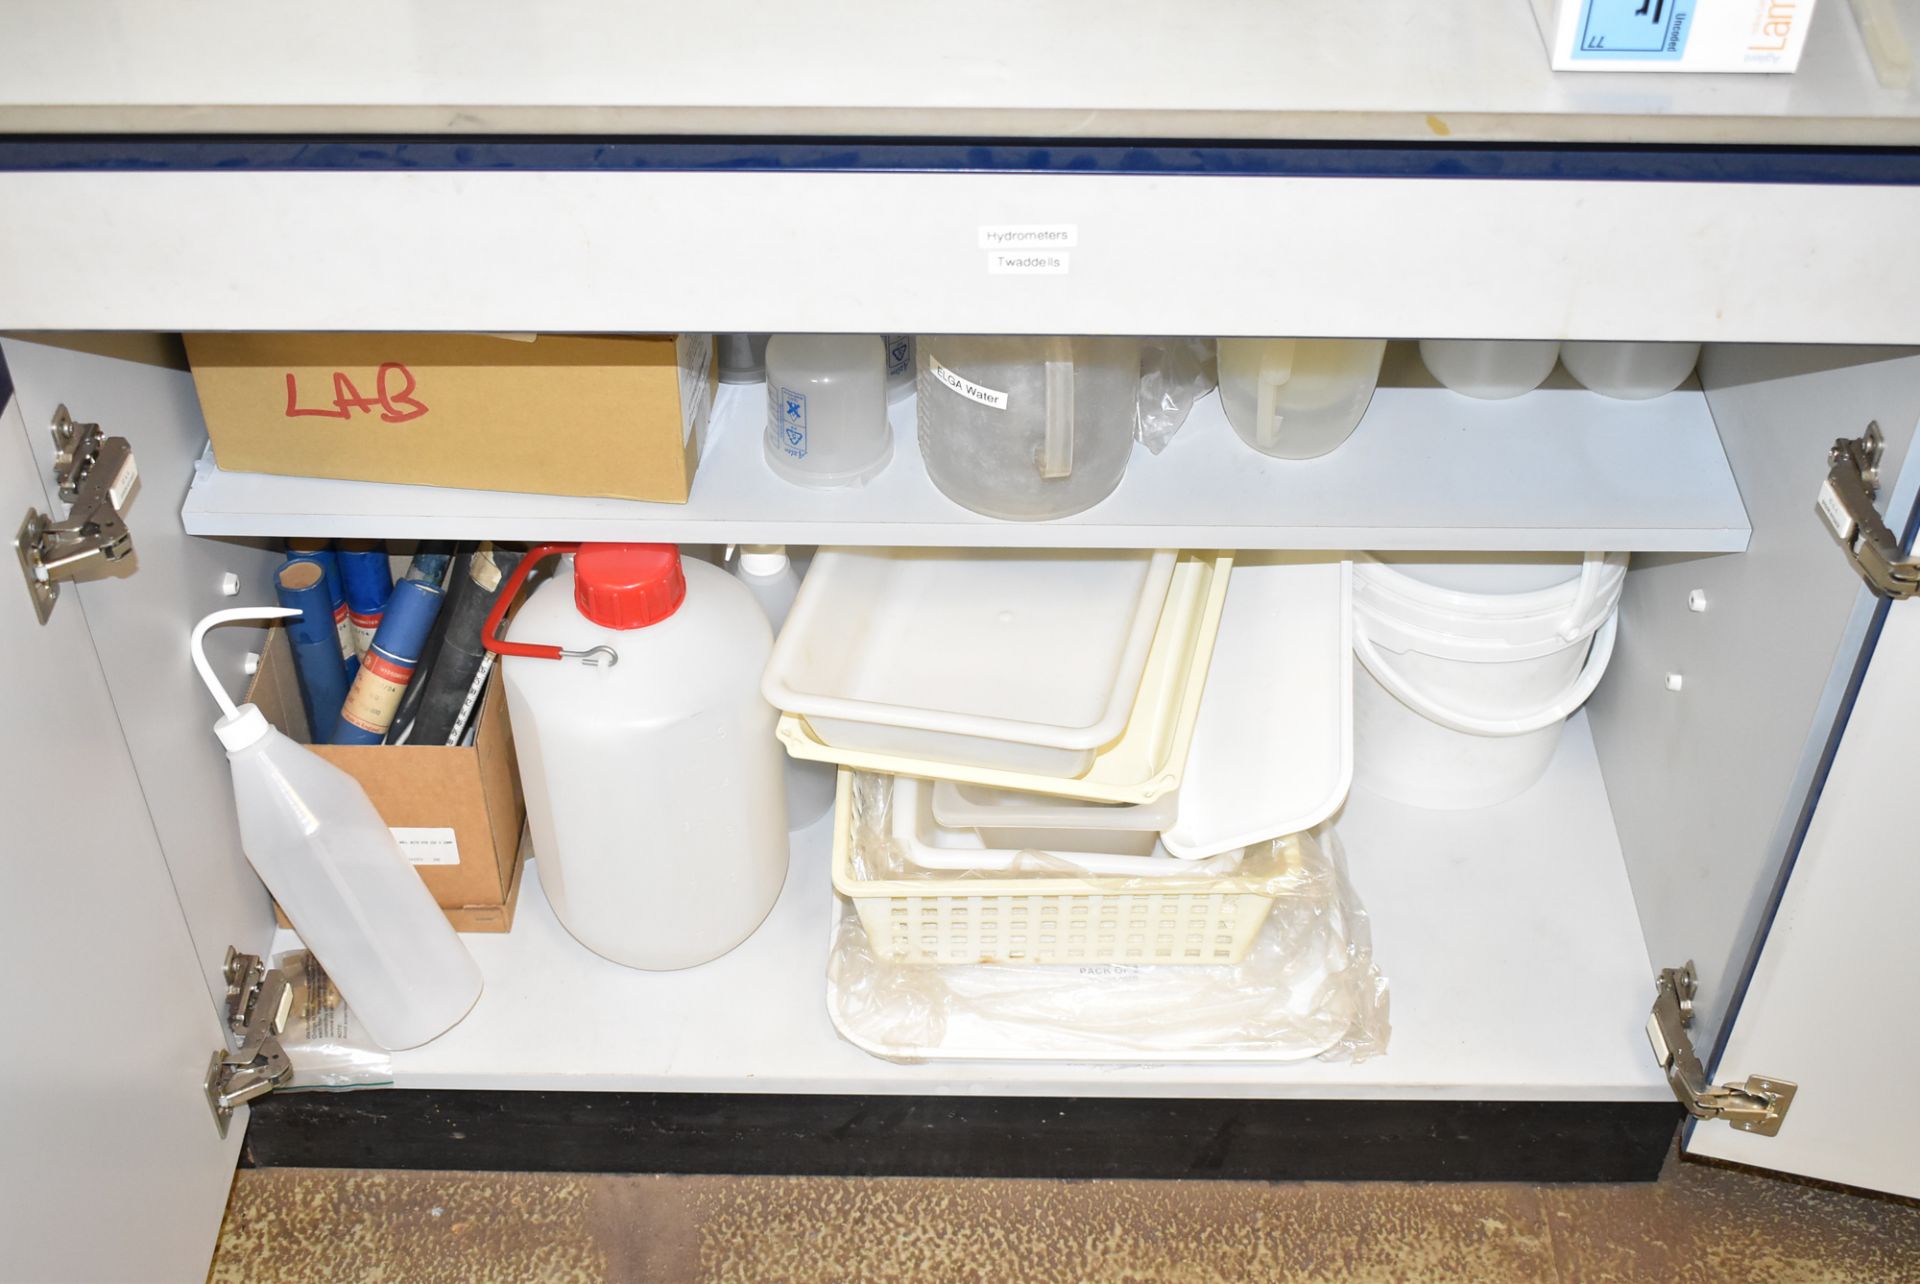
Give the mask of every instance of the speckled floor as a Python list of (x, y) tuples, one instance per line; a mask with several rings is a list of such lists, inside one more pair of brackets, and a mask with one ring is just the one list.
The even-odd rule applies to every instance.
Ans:
[(593, 1176), (250, 1169), (238, 1174), (210, 1279), (220, 1284), (261, 1281), (727, 1281), (792, 1284), (847, 1280), (1211, 1282), (1266, 1280), (1471, 1281), (1799, 1282), (1920, 1280), (1920, 1203), (1876, 1198), (1673, 1159), (1659, 1183), (1629, 1186), (1571, 1186), (972, 1181)]

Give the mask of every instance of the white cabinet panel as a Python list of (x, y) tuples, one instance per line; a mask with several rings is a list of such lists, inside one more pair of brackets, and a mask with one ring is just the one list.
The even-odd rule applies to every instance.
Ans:
[(1717, 1068), (1717, 1079), (1744, 1081), (1750, 1074), (1793, 1081), (1799, 1088), (1777, 1136), (1767, 1138), (1709, 1122), (1694, 1127), (1687, 1146), (1693, 1153), (1909, 1196), (1920, 1196), (1920, 1116), (1898, 1104), (1920, 1055), (1920, 1028), (1914, 1021), (1913, 996), (1920, 991), (1920, 940), (1913, 925), (1920, 902), (1920, 872), (1913, 809), (1920, 709), (1920, 600), (1891, 605), (1761, 955)]
[[(1607, 678), (1588, 707), (1654, 969), (1695, 960), (1700, 976), (1694, 1039), (1702, 1049), (1712, 1046), (1760, 931), (1816, 764), (1872, 613), (1872, 602), (1815, 512), (1815, 498), (1827, 472), (1826, 451), (1836, 437), (1857, 435), (1876, 417), (1889, 439), (1883, 465), (1889, 510), (1905, 512), (1920, 481), (1920, 469), (1909, 465), (1915, 421), (1920, 418), (1920, 356), (1891, 350), (1743, 346), (1707, 349), (1701, 379), (1752, 523), (1750, 551), (1729, 557), (1636, 556), (1623, 594), (1620, 637)], [(1702, 610), (1692, 610), (1693, 591), (1703, 593)], [(1681, 690), (1668, 689), (1669, 674), (1680, 675)]]
[[(1920, 342), (1920, 187), (1808, 184), (983, 172), (237, 171), (0, 172), (0, 328), (936, 332), (1643, 339), (1791, 342)], [(980, 242), (983, 225), (1072, 224), (1077, 235), (1066, 274), (996, 275)]]
[[(220, 1138), (201, 1086), (208, 1060), (222, 1040), (94, 650), (86, 616), (66, 590), (47, 625), (39, 625), (25, 589), (10, 571), (0, 590), (0, 647), (11, 676), (0, 688), (0, 807), (6, 834), (0, 866), (0, 1183), (0, 1278), (23, 1281), (200, 1279), (207, 1268), (244, 1127), (244, 1109), (226, 1139)], [(10, 522), (44, 501), (17, 407), (0, 414), (0, 497)]]
[[(271, 569), (279, 557), (261, 547), (187, 537), (179, 514), (205, 435), (190, 377), (177, 369), (8, 339), (0, 343), (41, 479), (52, 477), (52, 440), (46, 426), (60, 403), (82, 422), (99, 422), (105, 433), (128, 438), (142, 481), (127, 514), (136, 553), (129, 573), (65, 588), (61, 608), (87, 617), (102, 670), (212, 995), (223, 996), (222, 959), (227, 946), (258, 953), (270, 942), (273, 925), (269, 900), (240, 850), (226, 760), (210, 728), (219, 713), (192, 672), (186, 640), (192, 624), (211, 610), (244, 603), (272, 604)], [(208, 638), (209, 659), (236, 697), (244, 691), (243, 655), (262, 646), (260, 630), (228, 626)], [(38, 505), (62, 514), (66, 508), (49, 489)], [(229, 572), (238, 578), (237, 596), (222, 593), (222, 579)]]

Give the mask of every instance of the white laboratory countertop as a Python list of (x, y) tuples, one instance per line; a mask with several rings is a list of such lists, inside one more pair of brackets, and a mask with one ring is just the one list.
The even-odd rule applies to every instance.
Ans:
[[(1338, 4), (1300, 0), (1206, 0), (1172, 7), (1154, 0), (981, 0), (963, 7), (898, 0), (837, 0), (796, 6), (727, 0), (692, 6), (653, 0), (343, 0), (318, 6), (215, 0), (19, 0), (0, 7), (0, 46), (16, 54), (0, 84), (0, 132), (820, 135), (1258, 140), (1285, 139), (1635, 143), (1893, 145), (1920, 143), (1920, 91), (1880, 87), (1846, 0), (1820, 0), (1800, 69), (1792, 75), (1553, 73), (1528, 0), (1476, 0), (1468, 6), (1385, 0)], [(1920, 40), (1920, 0), (1891, 0), (1909, 41)]]

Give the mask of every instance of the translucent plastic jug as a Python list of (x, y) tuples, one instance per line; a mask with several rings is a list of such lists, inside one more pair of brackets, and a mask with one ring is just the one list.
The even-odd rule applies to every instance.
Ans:
[(241, 608), (213, 613), (195, 626), (190, 645), (194, 663), (224, 715), (214, 728), (229, 758), (242, 850), (313, 955), (320, 961), (370, 1036), (388, 1050), (415, 1047), (440, 1035), (464, 1017), (482, 993), (482, 974), (357, 780), (275, 729), (254, 704), (234, 706), (206, 662), (202, 639), (210, 627), (233, 620), (278, 618), (301, 614), (295, 610)]
[(1421, 340), (1419, 349), (1423, 362), (1434, 378), (1453, 392), (1481, 399), (1510, 399), (1538, 388), (1550, 376), (1559, 356), (1559, 341)]
[(1564, 343), (1560, 356), (1569, 373), (1586, 388), (1606, 396), (1622, 399), (1648, 399), (1671, 393), (1683, 383), (1696, 365), (1700, 350), (1698, 343), (1581, 341)]
[(1280, 458), (1304, 459), (1326, 454), (1344, 442), (1358, 425), (1374, 393), (1385, 349), (1385, 340), (1221, 338), (1218, 342), (1219, 385), (1224, 411), (1238, 435), (1257, 451)]
[[(530, 552), (504, 587), (484, 632), (486, 647), (505, 656), (503, 667), (539, 880), (559, 921), (588, 948), (626, 966), (654, 970), (680, 969), (719, 957), (747, 938), (764, 919), (779, 896), (789, 862), (781, 751), (774, 736), (775, 712), (759, 694), (760, 675), (771, 650), (771, 629), (751, 593), (723, 569), (681, 557), (671, 544), (545, 545)], [(576, 556), (530, 594), (503, 642), (496, 634), (527, 569), (546, 556), (576, 551)]]
[(887, 466), (892, 450), (892, 433), (886, 417), (886, 348), (878, 335), (782, 335), (772, 336), (766, 347), (768, 410), (764, 449), (771, 468), (792, 482), (813, 487), (860, 486)]
[(938, 488), (957, 503), (988, 516), (1014, 520), (1043, 520), (1078, 513), (1105, 499), (1119, 485), (1131, 454), (1139, 379), (1139, 343), (1128, 338), (921, 336), (918, 342), (918, 439), (928, 474)]

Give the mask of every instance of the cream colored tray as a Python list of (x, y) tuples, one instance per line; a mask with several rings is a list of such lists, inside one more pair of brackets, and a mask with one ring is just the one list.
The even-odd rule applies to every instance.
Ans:
[(1155, 633), (1133, 711), (1122, 736), (1099, 751), (1086, 775), (1071, 779), (832, 747), (821, 742), (798, 715), (782, 713), (776, 733), (791, 757), (835, 763), (852, 768), (931, 779), (943, 779), (1090, 801), (1135, 804), (1154, 801), (1179, 787), (1198, 715), (1234, 559), (1232, 552), (1190, 552), (1181, 554)]

